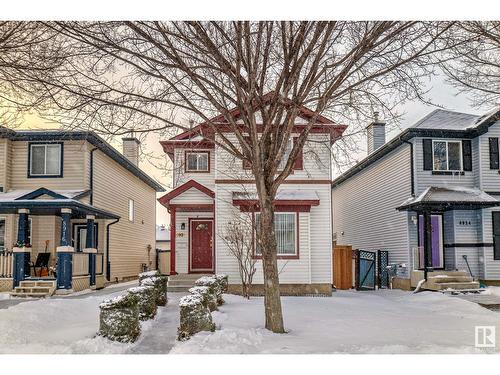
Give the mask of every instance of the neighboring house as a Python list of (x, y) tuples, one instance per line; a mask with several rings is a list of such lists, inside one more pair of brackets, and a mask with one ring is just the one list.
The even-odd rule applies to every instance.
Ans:
[[(43, 276), (50, 279), (52, 272), (47, 275), (46, 270), (29, 270), (28, 261), (35, 262), (40, 253), (49, 253), (49, 266), (53, 267), (57, 264), (57, 285), (59, 289), (74, 290), (103, 285), (104, 279), (115, 281), (136, 277), (148, 262), (148, 252), (155, 247), (155, 214), (156, 192), (164, 191), (160, 185), (138, 168), (139, 141), (135, 138), (123, 138), (124, 156), (93, 132), (46, 130), (27, 130), (15, 131), (0, 127), (0, 244), (4, 259), (13, 252), (14, 266), (11, 271), (16, 286), (25, 279)], [(4, 285), (13, 286), (3, 267)]]
[(163, 250), (163, 251), (170, 250), (170, 230), (164, 225), (156, 225), (156, 249)]
[[(211, 130), (203, 123), (161, 144), (174, 165), (173, 190), (158, 200), (170, 211), (171, 223), (171, 273), (221, 273), (229, 275), (230, 290), (237, 292), (240, 281), (237, 259), (230, 253), (223, 239), (230, 222), (250, 216), (252, 221), (258, 220), (259, 213), (256, 204), (254, 176), (248, 166), (202, 135)], [(275, 216), (278, 246), (278, 266), (282, 294), (330, 293), (332, 280), (331, 245), (331, 146), (342, 134), (346, 127), (321, 116), (310, 133), (310, 137), (291, 174), (279, 189), (275, 202), (277, 212)], [(256, 249), (257, 269), (254, 279), (256, 293), (262, 292), (263, 277), (261, 260)], [(294, 136), (298, 136), (310, 117), (311, 112), (303, 108), (297, 121)], [(223, 117), (219, 116), (211, 120), (220, 124), (228, 139), (238, 145), (236, 136), (230, 133)], [(239, 112), (235, 109), (231, 113), (237, 120)]]
[(412, 276), (412, 287), (424, 276), (422, 270), (467, 271), (469, 267), (474, 277), (491, 283), (500, 282), (500, 174), (499, 151), (500, 125), (499, 108), (482, 116), (460, 113), (437, 109), (386, 143), (385, 138), (385, 124), (377, 121), (368, 126), (368, 156), (333, 181), (332, 186), (334, 239), (338, 244), (351, 245), (356, 249), (389, 251), (389, 263), (402, 263), (399, 274), (408, 288)]

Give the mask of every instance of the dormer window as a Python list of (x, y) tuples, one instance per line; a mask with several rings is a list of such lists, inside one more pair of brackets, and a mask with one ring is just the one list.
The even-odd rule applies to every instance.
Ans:
[(194, 151), (186, 151), (185, 156), (185, 172), (193, 172), (197, 173), (202, 172), (210, 172), (209, 157), (209, 151), (192, 152)]
[(62, 143), (29, 143), (28, 168), (28, 178), (45, 177), (62, 177), (63, 165), (63, 148)]
[(433, 140), (433, 171), (462, 171), (462, 146), (460, 141)]

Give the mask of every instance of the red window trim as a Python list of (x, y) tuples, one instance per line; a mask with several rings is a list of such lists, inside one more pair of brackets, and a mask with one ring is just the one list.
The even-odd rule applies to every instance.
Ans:
[[(300, 259), (300, 251), (299, 218), (299, 211), (293, 212), (288, 211), (282, 213), (295, 213), (296, 215), (296, 254), (292, 255), (277, 255), (277, 260), (296, 260)], [(262, 255), (256, 254), (256, 248), (255, 229), (252, 232), (252, 238), (253, 250), (252, 259), (262, 260)], [(260, 210), (256, 211), (252, 211), (252, 225), (254, 229), (255, 227), (255, 213), (259, 212)]]
[[(199, 151), (195, 150), (185, 150), (184, 153), (184, 172), (187, 173), (210, 173), (211, 169), (210, 156), (210, 151), (208, 150)], [(200, 170), (189, 170), (188, 168), (187, 155), (191, 153), (197, 154), (201, 154), (203, 153), (207, 154), (207, 165), (208, 169), (199, 171)]]

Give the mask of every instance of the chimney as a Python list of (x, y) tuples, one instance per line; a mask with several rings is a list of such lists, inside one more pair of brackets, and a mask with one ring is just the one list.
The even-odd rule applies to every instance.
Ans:
[(139, 151), (140, 141), (136, 138), (132, 136), (132, 137), (122, 139), (123, 143), (123, 154), (130, 162), (136, 166), (138, 166), (139, 160)]
[(380, 122), (378, 117), (379, 113), (374, 111), (374, 121), (366, 127), (367, 133), (367, 151), (369, 155), (385, 144), (385, 122)]

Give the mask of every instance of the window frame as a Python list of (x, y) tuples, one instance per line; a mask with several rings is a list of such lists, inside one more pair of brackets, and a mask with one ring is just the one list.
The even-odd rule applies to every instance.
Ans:
[[(28, 142), (28, 155), (27, 178), (63, 178), (64, 154), (64, 142)], [(44, 164), (44, 169), (46, 173), (47, 167), (47, 145), (59, 145), (59, 169), (58, 173), (54, 174), (46, 174), (48, 173), (41, 174), (37, 174), (32, 172), (33, 154), (32, 152), (33, 146), (45, 146), (45, 150), (44, 157), (45, 157)]]
[[(463, 141), (459, 140), (432, 139), (432, 172), (464, 172), (463, 165), (463, 149), (462, 142)], [(446, 169), (435, 169), (435, 149), (434, 145), (438, 142), (445, 143), (446, 145)], [(459, 147), (459, 157), (460, 169), (449, 169), (449, 146), (448, 148), (449, 143), (458, 143)]]
[(0, 254), (5, 252), (6, 250), (5, 244), (7, 228), (7, 221), (5, 216), (0, 216), (0, 222), (3, 222), (4, 224), (3, 244), (3, 246), (0, 246)]
[[(295, 237), (294, 242), (295, 246), (295, 250), (294, 254), (277, 254), (277, 259), (299, 259), (300, 255), (300, 248), (299, 243), (300, 245), (299, 228), (300, 230), (299, 221), (299, 212), (289, 211), (284, 211), (282, 212), (275, 212), (274, 216), (275, 215), (284, 214), (291, 214), (295, 215), (295, 234), (294, 232)], [(252, 258), (257, 259), (262, 259), (262, 254), (257, 254), (257, 246), (256, 235), (257, 229), (256, 222), (257, 224), (256, 215), (260, 215), (260, 212), (252, 212), (252, 224), (254, 228), (252, 241), (253, 243), (253, 253)]]
[[(291, 136), (288, 140), (289, 145), (291, 145), (290, 151), (289, 152), (287, 156), (287, 154), (288, 146), (284, 153), (277, 170), (278, 172), (282, 172), (283, 171), (290, 156), (291, 151), (292, 151), (295, 144), (294, 138), (292, 137)], [(292, 172), (295, 168), (295, 164), (292, 169)]]
[[(184, 154), (184, 172), (187, 173), (210, 173), (211, 168), (210, 163), (210, 151), (206, 150), (201, 151), (193, 150), (186, 150)], [(206, 154), (207, 158), (207, 169), (201, 170), (197, 169), (195, 170), (189, 169), (188, 164), (188, 155), (190, 154)]]
[[(74, 243), (73, 245), (74, 245), (75, 252), (83, 252), (84, 249), (79, 249), (79, 245), (81, 236), (81, 230), (84, 229), (86, 230), (87, 224), (83, 222), (79, 223), (73, 223), (72, 239)], [(99, 226), (97, 222), (94, 222), (94, 228), (95, 246), (96, 250), (98, 248), (99, 232)]]
[[(500, 216), (500, 215), (500, 211), (492, 211), (492, 223), (491, 221), (492, 226), (493, 254), (493, 260), (496, 261), (500, 261), (500, 249), (497, 253), (496, 250), (496, 246), (497, 244), (495, 232), (495, 215)], [(499, 221), (500, 219), (500, 217), (499, 216)]]
[(130, 222), (134, 222), (135, 220), (135, 201), (131, 198), (129, 198), (128, 201), (128, 221)]

